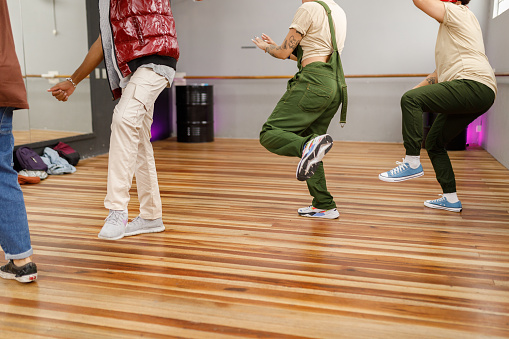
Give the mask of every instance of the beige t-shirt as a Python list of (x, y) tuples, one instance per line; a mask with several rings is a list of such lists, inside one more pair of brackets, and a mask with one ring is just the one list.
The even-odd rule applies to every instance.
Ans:
[(475, 16), (466, 6), (449, 3), (444, 3), (446, 11), (443, 22), (440, 26), (435, 51), (435, 57), (437, 73), (439, 82), (443, 82), (461, 79), (473, 80), (484, 84), (497, 93), (497, 87), (495, 75), (486, 55), (481, 29), (478, 21)]
[[(300, 6), (296, 14), (290, 27), (296, 29), (303, 37), (300, 43), (303, 50), (303, 61), (309, 57), (322, 56), (328, 56), (332, 54), (333, 49), (328, 18), (327, 14), (323, 6), (315, 2), (306, 2)], [(347, 24), (346, 15), (342, 8), (332, 0), (321, 0), (329, 6), (334, 24), (338, 50), (340, 55), (344, 47), (346, 36), (346, 32)]]

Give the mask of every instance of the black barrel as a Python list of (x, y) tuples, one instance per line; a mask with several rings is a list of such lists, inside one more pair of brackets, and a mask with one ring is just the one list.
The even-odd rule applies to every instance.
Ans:
[(205, 142), (212, 142), (214, 138), (213, 111), (213, 86), (205, 85), (187, 85), (185, 86), (176, 86), (177, 126), (177, 141), (194, 143)]

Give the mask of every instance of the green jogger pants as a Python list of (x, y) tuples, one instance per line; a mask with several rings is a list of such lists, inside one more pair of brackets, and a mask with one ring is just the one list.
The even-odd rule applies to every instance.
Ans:
[[(341, 90), (337, 81), (335, 67), (328, 63), (316, 62), (308, 65), (296, 74), (288, 83), (286, 92), (279, 101), (271, 115), (263, 126), (260, 136), (260, 144), (271, 152), (279, 155), (297, 157), (301, 157), (304, 146), (306, 142), (320, 135), (325, 134), (332, 119), (338, 110), (341, 103)], [(324, 209), (337, 208), (332, 196), (327, 189), (323, 164), (321, 163), (313, 176), (307, 180), (307, 185), (313, 200), (312, 205), (317, 208)]]
[(456, 192), (456, 184), (453, 170), (445, 145), (455, 137), (477, 118), (483, 114), (494, 104), (495, 94), (488, 86), (472, 80), (455, 80), (447, 82), (420, 87), (406, 92), (401, 99), (403, 122), (402, 130), (406, 155), (416, 156), (420, 155), (423, 133), (423, 112), (439, 113), (427, 136), (425, 146), (435, 171), (437, 179), (441, 186), (444, 193), (451, 193)]

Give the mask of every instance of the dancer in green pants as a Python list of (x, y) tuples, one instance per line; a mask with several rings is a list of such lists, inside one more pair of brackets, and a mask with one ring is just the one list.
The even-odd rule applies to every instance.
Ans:
[(435, 55), (437, 70), (413, 89), (404, 94), (401, 100), (403, 119), (403, 136), (406, 155), (404, 161), (395, 168), (379, 175), (380, 180), (388, 182), (397, 182), (419, 177), (424, 174), (420, 160), (420, 151), (423, 135), (423, 112), (439, 113), (426, 138), (426, 148), (443, 192), (442, 198), (424, 201), (426, 207), (458, 212), (462, 211), (462, 205), (457, 196), (454, 172), (446, 150), (445, 145), (468, 126), (473, 121), (484, 113), (493, 105), (497, 90), (495, 75), (486, 56), (481, 29), (476, 17), (466, 6), (471, 0), (456, 1), (450, 0), (414, 0), (414, 4), (425, 13), (440, 22)]
[(260, 134), (260, 143), (269, 151), (279, 155), (300, 157), (301, 159), (297, 168), (297, 179), (302, 181), (306, 180), (309, 191), (313, 198), (312, 205), (298, 210), (300, 216), (334, 219), (340, 217), (334, 199), (327, 189), (322, 159), (332, 146), (332, 138), (326, 133), (331, 120), (338, 110), (339, 106), (343, 103), (341, 122), (346, 122), (346, 87), (340, 59), (340, 54), (343, 49), (346, 36), (346, 14), (333, 0), (316, 1), (304, 0), (295, 15), (288, 34), (281, 46), (277, 45), (270, 37), (264, 34), (253, 41), (258, 47), (276, 58), (285, 59), (289, 58), (298, 61), (299, 72), (288, 82), (287, 90), (264, 125)]

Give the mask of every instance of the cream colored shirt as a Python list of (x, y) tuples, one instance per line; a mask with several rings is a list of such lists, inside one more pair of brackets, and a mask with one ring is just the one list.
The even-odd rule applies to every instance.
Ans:
[[(323, 6), (315, 2), (306, 2), (300, 6), (295, 15), (292, 23), (290, 27), (296, 29), (303, 37), (300, 43), (303, 50), (303, 61), (309, 57), (322, 56), (328, 56), (332, 54), (333, 50), (331, 35), (327, 14)], [(340, 55), (344, 47), (346, 36), (347, 23), (345, 11), (332, 0), (321, 0), (329, 6), (334, 24), (338, 50)]]
[(444, 3), (446, 11), (444, 19), (439, 29), (435, 52), (436, 68), (439, 82), (443, 82), (461, 79), (473, 80), (481, 83), (487, 86), (497, 93), (497, 87), (495, 75), (486, 55), (481, 29), (478, 21), (475, 16), (466, 6), (449, 3)]

